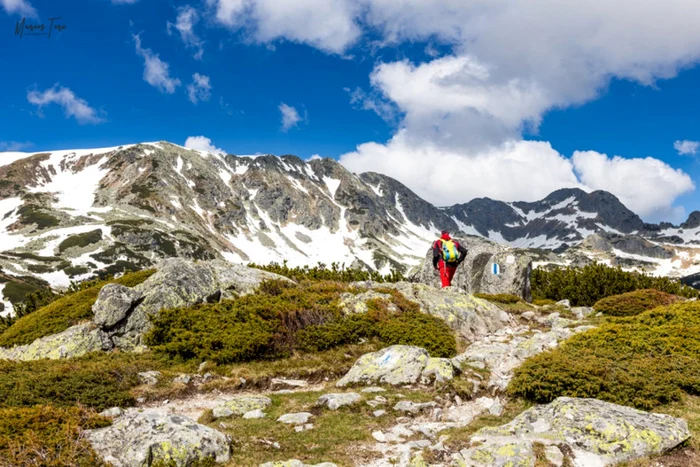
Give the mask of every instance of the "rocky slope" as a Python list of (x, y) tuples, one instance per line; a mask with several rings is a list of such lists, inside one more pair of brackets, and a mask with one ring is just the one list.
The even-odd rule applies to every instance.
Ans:
[[(507, 203), (481, 198), (457, 206), (436, 208), (393, 179), (376, 173), (352, 174), (332, 159), (304, 161), (294, 156), (237, 157), (187, 149), (164, 141), (93, 150), (57, 151), (42, 153), (0, 153), (0, 267), (4, 275), (26, 279), (0, 279), (5, 313), (11, 309), (12, 296), (33, 287), (30, 277), (59, 287), (91, 276), (98, 271), (117, 273), (130, 268), (143, 268), (167, 256), (263, 263), (287, 261), (293, 266), (337, 263), (387, 272), (391, 269), (408, 270), (419, 265), (431, 241), (443, 228), (520, 248), (539, 249), (535, 254), (543, 261), (582, 262), (592, 258), (663, 274), (683, 275), (700, 272), (700, 257), (696, 259), (700, 230), (700, 213), (696, 212), (681, 226), (646, 224), (611, 194), (568, 189), (556, 191), (541, 201)], [(29, 282), (8, 290), (8, 280)], [(563, 258), (548, 254), (572, 247)]]

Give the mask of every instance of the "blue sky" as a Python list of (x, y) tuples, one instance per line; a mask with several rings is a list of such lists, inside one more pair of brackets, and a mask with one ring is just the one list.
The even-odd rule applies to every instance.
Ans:
[[(0, 23), (3, 45), (0, 58), (7, 67), (0, 92), (0, 150), (32, 151), (111, 146), (135, 142), (165, 140), (183, 145), (189, 137), (234, 154), (266, 153), (334, 157), (354, 171), (375, 170), (395, 177), (435, 204), (451, 204), (482, 196), (506, 200), (535, 200), (562, 186), (610, 190), (647, 220), (680, 222), (700, 204), (695, 185), (700, 178), (695, 141), (700, 140), (700, 34), (690, 19), (700, 8), (687, 0), (651, 1), (640, 7), (628, 0), (612, 7), (602, 0), (574, 2), (562, 9), (552, 0), (494, 0), (488, 8), (478, 1), (406, 0), (400, 8), (381, 0), (207, 0), (200, 2), (86, 0), (82, 1), (0, 0)], [(67, 28), (51, 36), (14, 36), (16, 23), (24, 17), (28, 24), (48, 23), (51, 16)], [(533, 15), (522, 22), (514, 12)]]

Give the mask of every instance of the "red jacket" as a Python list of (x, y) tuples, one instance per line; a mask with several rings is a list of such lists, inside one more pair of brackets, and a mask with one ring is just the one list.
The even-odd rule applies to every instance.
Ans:
[(433, 264), (434, 268), (437, 268), (440, 261), (443, 261), (442, 256), (442, 240), (452, 240), (454, 244), (456, 248), (460, 254), (459, 258), (454, 266), (455, 268), (464, 261), (466, 257), (468, 251), (455, 240), (450, 239), (452, 238), (448, 235), (442, 235), (441, 238), (435, 241), (432, 248), (433, 250)]

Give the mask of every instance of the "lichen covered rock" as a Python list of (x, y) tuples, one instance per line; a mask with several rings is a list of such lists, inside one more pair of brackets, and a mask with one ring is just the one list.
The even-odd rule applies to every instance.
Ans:
[[(454, 290), (436, 288), (428, 285), (402, 282), (388, 284), (369, 282), (357, 282), (352, 285), (358, 288), (375, 289), (395, 289), (408, 299), (419, 304), (421, 311), (444, 320), (450, 328), (459, 333), (462, 338), (471, 341), (494, 332), (514, 323), (508, 314), (496, 305), (485, 300)], [(343, 310), (347, 313), (354, 313), (366, 311), (366, 305), (362, 306), (362, 300), (346, 298)], [(380, 294), (374, 295), (365, 293), (357, 297), (374, 298), (381, 298)]]
[[(687, 423), (683, 420), (666, 415), (649, 413), (594, 399), (581, 399), (560, 397), (550, 404), (534, 407), (524, 412), (506, 425), (481, 429), (470, 440), (476, 443), (483, 443), (460, 452), (457, 461), (458, 465), (481, 466), (534, 465), (535, 459), (533, 447), (534, 443), (540, 443), (547, 447), (567, 445), (574, 458), (569, 460), (576, 466), (604, 466), (661, 453), (678, 445), (690, 437)], [(550, 456), (556, 457), (555, 453), (550, 450)]]
[(350, 370), (342, 379), (337, 382), (338, 388), (350, 385), (368, 385), (378, 383), (382, 383), (396, 386), (417, 383), (429, 359), (428, 352), (424, 349), (412, 346), (394, 345), (376, 352), (365, 354), (358, 359)]
[(141, 297), (142, 292), (133, 289), (119, 284), (106, 284), (100, 291), (97, 300), (92, 308), (94, 315), (93, 321), (95, 325), (102, 329), (109, 329), (116, 325), (126, 317), (132, 306)]
[(75, 357), (103, 349), (103, 340), (99, 331), (90, 323), (84, 323), (72, 327), (60, 333), (44, 337), (36, 340), (30, 344), (6, 348), (0, 348), (0, 359), (20, 361), (26, 361), (44, 359), (58, 359)]
[(262, 396), (238, 396), (214, 408), (213, 413), (214, 418), (222, 418), (232, 416), (242, 416), (247, 413), (256, 410), (262, 410), (271, 405), (272, 401), (268, 397)]
[(144, 412), (125, 415), (117, 419), (110, 427), (86, 431), (87, 438), (97, 454), (115, 467), (148, 467), (159, 464), (185, 467), (198, 460), (212, 459), (217, 462), (227, 462), (230, 458), (230, 443), (225, 435), (206, 426), (197, 423), (186, 417), (155, 412)]
[(454, 377), (455, 369), (450, 359), (444, 358), (430, 358), (427, 362), (421, 374), (423, 383), (427, 383), (433, 381), (440, 383), (451, 381)]

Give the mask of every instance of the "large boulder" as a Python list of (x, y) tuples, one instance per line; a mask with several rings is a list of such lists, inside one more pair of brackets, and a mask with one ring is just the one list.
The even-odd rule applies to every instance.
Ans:
[(211, 459), (217, 462), (227, 462), (230, 458), (230, 443), (227, 437), (219, 432), (183, 416), (165, 414), (158, 412), (137, 412), (119, 417), (110, 427), (87, 431), (87, 438), (97, 454), (115, 467), (149, 467), (157, 464), (184, 467), (198, 461)]
[(415, 346), (394, 345), (376, 352), (365, 354), (358, 359), (350, 370), (336, 385), (340, 387), (351, 385), (367, 385), (380, 383), (397, 386), (417, 383), (430, 358), (426, 350)]
[(399, 292), (406, 298), (419, 304), (423, 312), (442, 319), (464, 339), (472, 341), (480, 337), (488, 335), (513, 324), (512, 318), (503, 310), (491, 302), (454, 290), (436, 288), (429, 285), (405, 282), (391, 283), (359, 282), (351, 284), (357, 288), (370, 290), (356, 295), (349, 293), (341, 295), (341, 306), (345, 313), (367, 312), (366, 301), (372, 298), (391, 298), (381, 290), (393, 289)]
[(471, 439), (475, 446), (461, 451), (455, 460), (457, 464), (474, 467), (493, 467), (512, 465), (535, 465), (534, 443), (544, 444), (546, 455), (552, 459), (573, 456), (568, 460), (576, 467), (600, 467), (661, 453), (682, 443), (691, 436), (684, 420), (665, 415), (644, 412), (635, 409), (593, 399), (579, 399), (562, 397), (547, 405), (537, 406), (524, 412), (506, 425), (481, 429)]
[(222, 299), (252, 293), (265, 280), (290, 280), (281, 276), (253, 268), (221, 261), (194, 262), (183, 258), (168, 258), (156, 266), (157, 272), (142, 283), (131, 289), (124, 287), (110, 287), (100, 295), (93, 307), (97, 324), (108, 336), (113, 346), (125, 350), (133, 350), (142, 346), (142, 336), (150, 327), (149, 317), (163, 309), (189, 306), (206, 302), (216, 302)]
[[(532, 298), (530, 282), (530, 276), (532, 268), (532, 257), (524, 251), (508, 247), (476, 237), (466, 237), (457, 239), (468, 251), (466, 258), (459, 267), (452, 282), (453, 287), (459, 288), (471, 294), (478, 293), (498, 294), (503, 293), (516, 295), (530, 302)], [(417, 282), (437, 287), (441, 286), (439, 277), (434, 272), (432, 261), (432, 250), (429, 250), (418, 272), (412, 278)], [(493, 272), (494, 264), (498, 265), (498, 275)]]
[(17, 346), (10, 348), (0, 348), (0, 359), (23, 361), (46, 359), (56, 359), (76, 357), (84, 354), (102, 349), (104, 335), (91, 323), (84, 323), (72, 327), (60, 333), (37, 339), (30, 344)]

